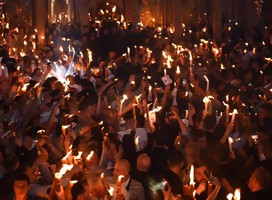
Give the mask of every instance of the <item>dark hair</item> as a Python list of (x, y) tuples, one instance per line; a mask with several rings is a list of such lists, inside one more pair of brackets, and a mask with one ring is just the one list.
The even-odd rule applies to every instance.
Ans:
[(216, 117), (213, 115), (207, 115), (204, 121), (204, 127), (208, 130), (209, 130), (213, 129), (216, 124)]
[(84, 194), (85, 190), (83, 185), (82, 182), (78, 182), (74, 184), (71, 189), (72, 199), (75, 200), (76, 200), (78, 196)]
[(17, 155), (13, 154), (8, 154), (10, 155), (6, 155), (4, 158), (4, 166), (7, 171), (12, 171), (16, 170), (17, 167), (19, 163), (19, 159), (18, 159)]
[(169, 156), (168, 161), (169, 166), (180, 166), (183, 162), (184, 164), (184, 154), (183, 156), (182, 152), (178, 151), (174, 150), (176, 151), (172, 151)]
[(29, 185), (30, 183), (30, 179), (29, 178), (26, 174), (22, 173), (15, 173), (14, 178), (14, 182), (13, 183), (14, 185), (15, 181), (26, 181), (28, 184)]
[(142, 115), (138, 115), (137, 118), (137, 123), (138, 127), (144, 127), (145, 123), (145, 117)]
[(266, 189), (270, 187), (271, 181), (271, 175), (269, 171), (262, 167), (258, 167), (260, 168), (255, 169), (255, 177), (253, 178), (256, 178), (259, 184), (262, 188), (262, 189)]

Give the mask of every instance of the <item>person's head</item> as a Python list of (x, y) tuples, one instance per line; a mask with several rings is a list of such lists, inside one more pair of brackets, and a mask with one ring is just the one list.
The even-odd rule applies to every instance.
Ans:
[(145, 124), (145, 117), (142, 115), (138, 115), (137, 118), (137, 127), (139, 128), (143, 128)]
[(257, 127), (258, 142), (259, 142), (263, 144), (269, 141), (270, 139), (270, 134), (271, 136), (270, 132), (271, 132), (268, 127), (262, 126), (258, 126), (260, 127)]
[(252, 192), (256, 192), (257, 191), (266, 189), (270, 187), (271, 183), (271, 173), (270, 175), (269, 171), (262, 167), (258, 167), (260, 168), (255, 169), (250, 178), (248, 186)]
[(29, 178), (26, 174), (20, 173), (16, 174), (15, 174), (14, 178), (13, 187), (15, 194), (15, 196), (20, 198), (20, 197), (22, 198), (26, 196), (30, 187), (30, 182)]
[(175, 168), (178, 170), (179, 170), (183, 167), (184, 163), (184, 159), (185, 160), (183, 155), (182, 152), (178, 151), (174, 151), (169, 155), (168, 162), (168, 166), (170, 169)]
[(79, 110), (83, 113), (89, 116), (90, 117), (94, 114), (95, 110), (95, 102), (93, 98), (86, 96), (88, 97), (83, 97), (80, 102), (79, 106)]
[(200, 149), (202, 150), (207, 149), (208, 144), (207, 143), (207, 139), (206, 135), (204, 131), (199, 129), (196, 129), (192, 131), (192, 135), (196, 136), (195, 137), (195, 140), (198, 144)]
[(185, 147), (185, 153), (186, 163), (188, 164), (192, 164), (198, 161), (199, 159), (200, 154), (200, 150), (199, 146), (197, 142), (192, 141), (188, 143), (187, 143)]
[(29, 165), (27, 164), (22, 164), (24, 165), (20, 165), (20, 167), (18, 169), (19, 172), (28, 176), (30, 183), (36, 183), (37, 179), (36, 173), (35, 175), (33, 168)]
[(216, 123), (216, 117), (213, 115), (208, 115), (205, 117), (204, 124), (204, 128), (209, 131), (213, 131), (214, 127), (215, 129)]
[(84, 200), (85, 198), (85, 189), (83, 183), (80, 181), (76, 183), (72, 186), (71, 191), (72, 196), (72, 200)]
[(117, 180), (120, 175), (124, 176), (124, 178), (122, 180), (123, 182), (127, 180), (129, 177), (130, 168), (130, 164), (128, 160), (124, 159), (120, 159), (122, 160), (119, 160), (115, 163), (113, 175), (114, 179)]
[(263, 152), (267, 160), (268, 159), (272, 159), (272, 144), (270, 142), (266, 142), (268, 143), (263, 144)]
[(148, 172), (151, 166), (151, 161), (150, 157), (146, 154), (143, 153), (139, 155), (137, 159), (137, 170), (140, 171), (144, 172)]
[(201, 163), (196, 163), (198, 164), (194, 165), (195, 169), (194, 167), (194, 175), (195, 181), (196, 179), (199, 183), (200, 182), (204, 180), (207, 180), (207, 178), (204, 172), (207, 171), (207, 170), (206, 166)]
[(264, 104), (261, 106), (260, 107), (258, 111), (258, 115), (260, 119), (266, 118), (267, 117), (271, 117), (272, 115), (272, 108), (271, 104)]
[(9, 155), (5, 155), (4, 158), (4, 166), (7, 171), (14, 171), (18, 168), (19, 164), (19, 160), (16, 154), (7, 154)]

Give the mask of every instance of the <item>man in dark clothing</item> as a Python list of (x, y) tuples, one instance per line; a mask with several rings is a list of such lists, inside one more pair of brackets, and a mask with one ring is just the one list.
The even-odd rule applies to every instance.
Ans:
[(260, 168), (255, 169), (250, 178), (248, 186), (250, 188), (251, 192), (249, 195), (248, 199), (253, 200), (260, 200), (258, 199), (266, 200), (271, 199), (272, 194), (271, 181), (271, 174), (264, 168), (262, 167), (258, 167)]
[(164, 179), (167, 181), (171, 188), (172, 193), (176, 196), (178, 195), (178, 194), (183, 196), (183, 185), (180, 176), (184, 162), (184, 158), (183, 154), (179, 151), (174, 151), (169, 155), (168, 164), (168, 168), (165, 173), (164, 175)]

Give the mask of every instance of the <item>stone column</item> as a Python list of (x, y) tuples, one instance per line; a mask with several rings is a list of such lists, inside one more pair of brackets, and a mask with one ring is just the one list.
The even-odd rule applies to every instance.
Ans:
[(32, 0), (33, 12), (33, 16), (32, 14), (33, 20), (32, 18), (33, 27), (37, 29), (38, 35), (38, 44), (42, 44), (43, 42), (44, 41), (40, 38), (43, 37), (45, 37), (45, 28), (48, 22), (48, 18), (47, 20), (48, 14), (48, 4), (47, 0)]
[(221, 40), (222, 26), (222, 6), (221, 1), (215, 0), (213, 0), (213, 33), (214, 37), (217, 41), (220, 40)]

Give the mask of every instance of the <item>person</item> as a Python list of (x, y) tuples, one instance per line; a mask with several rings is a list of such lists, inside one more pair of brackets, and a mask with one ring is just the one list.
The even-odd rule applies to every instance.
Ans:
[(28, 192), (30, 187), (30, 181), (27, 175), (25, 174), (19, 173), (14, 176), (14, 181), (13, 185), (14, 195), (13, 199), (18, 200), (31, 200), (33, 197), (29, 195), (28, 196)]
[(184, 155), (179, 151), (174, 151), (170, 153), (168, 160), (168, 169), (164, 174), (164, 178), (168, 183), (172, 190), (172, 194), (176, 196), (179, 195), (183, 196), (183, 185), (181, 176), (182, 174), (182, 170), (185, 160)]
[[(139, 200), (144, 200), (145, 198), (144, 188), (140, 182), (138, 182), (131, 178), (130, 173), (130, 164), (128, 160), (123, 159), (116, 161), (114, 168), (113, 177), (112, 177), (114, 181), (118, 181), (117, 180), (119, 176), (123, 176), (123, 178), (121, 180), (121, 193), (122, 191), (121, 197), (122, 195), (124, 199)], [(121, 194), (116, 194), (116, 184), (112, 185), (115, 189), (115, 193), (114, 191), (113, 197), (119, 197), (117, 196)]]
[(150, 187), (150, 183), (149, 182), (151, 178), (152, 180), (152, 175), (150, 174), (150, 170), (152, 163), (151, 164), (151, 159), (149, 155), (145, 153), (141, 153), (137, 158), (136, 169), (135, 171), (131, 173), (132, 178), (139, 182), (143, 185), (145, 193), (146, 199), (152, 199)]
[(263, 199), (261, 200), (266, 200), (271, 199), (272, 192), (271, 183), (271, 175), (269, 172), (269, 171), (262, 167), (257, 167), (259, 168), (255, 169), (251, 176), (249, 180), (248, 187), (250, 188), (251, 192), (248, 198), (248, 199), (252, 200)]

